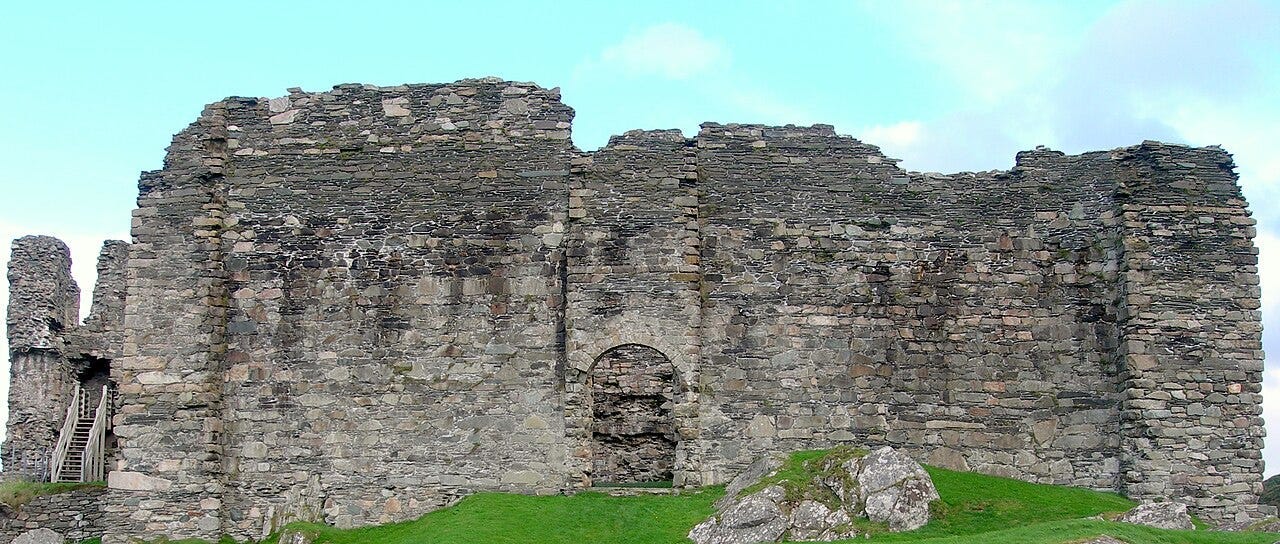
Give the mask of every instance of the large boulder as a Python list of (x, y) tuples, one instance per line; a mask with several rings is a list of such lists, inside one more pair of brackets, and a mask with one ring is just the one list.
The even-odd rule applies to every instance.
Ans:
[(66, 541), (62, 535), (50, 529), (44, 528), (39, 528), (21, 534), (12, 540), (12, 544), (62, 544)]
[(783, 466), (786, 460), (786, 454), (772, 454), (760, 457), (748, 466), (727, 484), (725, 495), (715, 503), (716, 510), (723, 510), (746, 489)]
[(1195, 528), (1188, 513), (1186, 504), (1175, 502), (1159, 502), (1139, 505), (1120, 516), (1117, 521), (1148, 526), (1163, 529), (1177, 529), (1190, 530)]
[[(803, 467), (785, 467), (780, 457), (770, 456), (757, 461), (729, 484), (724, 498), (717, 502), (717, 514), (694, 527), (688, 536), (697, 544), (748, 544), (783, 541), (829, 541), (859, 536), (859, 527), (878, 525), (889, 531), (914, 530), (930, 520), (930, 503), (939, 498), (930, 478), (921, 466), (900, 452), (887, 447), (868, 453), (841, 447), (819, 458), (806, 461)], [(859, 517), (872, 523), (854, 523)]]
[(734, 501), (716, 515), (694, 527), (688, 536), (698, 544), (739, 544), (780, 541), (788, 527), (787, 518), (780, 505), (785, 500), (785, 491), (779, 486), (770, 486)]
[(905, 455), (887, 447), (877, 450), (861, 460), (859, 469), (860, 497), (865, 504), (867, 518), (874, 522), (887, 523), (892, 531), (904, 531), (916, 529), (928, 523), (930, 516), (929, 506), (932, 501), (940, 499), (929, 476), (920, 465)]

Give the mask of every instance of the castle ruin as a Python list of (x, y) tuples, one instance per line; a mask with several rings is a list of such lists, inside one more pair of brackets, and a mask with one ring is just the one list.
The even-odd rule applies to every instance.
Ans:
[(106, 384), (111, 427), (103, 441), (108, 485), (102, 504), (107, 544), (143, 536), (256, 538), (296, 518), (349, 526), (411, 519), (479, 489), (558, 494), (605, 483), (669, 480), (680, 487), (722, 483), (762, 453), (849, 444), (899, 447), (927, 463), (1035, 481), (1118, 491), (1137, 500), (1177, 498), (1208, 520), (1224, 521), (1257, 517), (1262, 478), (1261, 331), (1254, 227), (1225, 150), (1154, 143), (1075, 156), (1044, 149), (1020, 153), (1012, 170), (944, 175), (903, 171), (875, 147), (835, 133), (830, 126), (705, 125), (693, 139), (673, 130), (629, 131), (596, 152), (581, 152), (569, 141), (573, 110), (560, 102), (559, 90), (493, 79), (392, 87), (352, 85), (272, 99), (230, 98), (213, 104), (170, 145), (163, 169), (142, 174), (130, 245), (111, 241), (104, 250), (92, 314), (82, 325), (66, 247), (52, 238), (24, 237), (13, 244), (8, 332), (13, 370), (5, 472), (48, 480), (68, 404), (81, 388), (97, 403)]

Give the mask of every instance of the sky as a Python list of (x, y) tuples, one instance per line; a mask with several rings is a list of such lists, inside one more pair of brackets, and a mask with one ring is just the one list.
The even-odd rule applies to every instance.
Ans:
[[(171, 136), (196, 119), (204, 105), (228, 96), (282, 97), (290, 86), (320, 92), (342, 83), (436, 83), (489, 75), (561, 88), (564, 101), (576, 110), (572, 141), (589, 151), (628, 129), (679, 128), (692, 137), (701, 121), (794, 124), (824, 123), (882, 148), (909, 170), (946, 172), (1009, 169), (1016, 152), (1042, 145), (1072, 153), (1133, 145), (1147, 139), (1198, 145), (1221, 145), (1235, 155), (1238, 175), (1258, 225), (1267, 360), (1264, 384), (1268, 475), (1280, 472), (1280, 155), (1280, 12), (1280, 0), (1003, 2), (907, 1), (882, 2), (774, 1), (516, 2), (61, 2), (5, 2), (0, 16), (0, 242), (26, 234), (50, 234), (69, 243), (87, 314), (97, 252), (104, 239), (127, 239), (139, 171), (159, 168)], [(0, 281), (0, 303), (7, 304), (7, 282)], [(7, 399), (7, 362), (0, 392)]]

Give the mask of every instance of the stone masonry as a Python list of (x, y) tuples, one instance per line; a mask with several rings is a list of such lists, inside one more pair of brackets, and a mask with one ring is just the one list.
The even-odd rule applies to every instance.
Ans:
[(128, 253), (128, 243), (108, 240), (104, 245), (98, 266), (100, 280), (95, 288), (93, 311), (85, 325), (79, 322), (80, 290), (71, 276), (69, 250), (63, 242), (47, 236), (26, 236), (13, 241), (8, 271), (10, 298), (7, 312), (10, 370), (9, 417), (3, 455), (5, 477), (47, 482), (51, 472), (49, 464), (75, 386), (80, 385), (90, 392), (91, 402), (97, 402), (103, 385), (108, 384), (108, 365), (118, 354), (125, 286), (124, 271)]
[[(839, 445), (892, 446), (933, 464), (1038, 481), (1120, 491), (1136, 499), (1178, 499), (1212, 521), (1262, 515), (1261, 327), (1254, 226), (1226, 151), (1155, 143), (1075, 156), (1041, 148), (1019, 154), (1010, 171), (948, 174), (905, 172), (876, 148), (821, 126), (705, 125), (693, 139), (671, 130), (627, 132), (594, 153), (575, 149), (569, 139), (573, 112), (553, 89), (495, 79), (393, 87), (349, 85), (269, 99), (231, 98), (212, 104), (170, 145), (163, 170), (142, 174), (131, 245), (108, 245), (89, 322), (75, 327), (65, 248), (45, 238), (23, 238), (14, 247), (9, 331), (17, 392), (29, 382), (60, 391), (91, 367), (109, 366), (117, 450), (104, 507), (107, 544), (138, 536), (257, 538), (294, 519), (349, 526), (411, 519), (480, 489), (558, 494), (605, 482), (671, 478), (677, 487), (723, 483), (763, 453)], [(64, 408), (15, 393), (9, 436), (47, 427)], [(4, 462), (48, 445), (10, 440)]]
[(88, 487), (67, 492), (34, 497), (30, 501), (15, 508), (0, 504), (0, 542), (8, 543), (23, 533), (38, 528), (54, 530), (71, 542), (78, 542), (103, 535), (105, 529), (103, 522), (103, 499), (106, 489), (101, 487)]
[(592, 476), (596, 482), (646, 482), (672, 480), (676, 440), (673, 415), (674, 397), (674, 369), (668, 359), (655, 349), (635, 344), (628, 344), (612, 349), (601, 356), (592, 370), (592, 413), (593, 419), (591, 452), (593, 459)]

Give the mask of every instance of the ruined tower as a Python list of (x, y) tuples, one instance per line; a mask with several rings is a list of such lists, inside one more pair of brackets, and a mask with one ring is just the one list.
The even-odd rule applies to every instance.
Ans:
[(9, 416), (5, 443), (2, 450), (6, 477), (48, 482), (55, 474), (54, 453), (67, 420), (68, 406), (76, 395), (81, 395), (86, 413), (99, 404), (104, 386), (111, 392), (109, 377), (110, 362), (119, 356), (125, 290), (124, 273), (129, 244), (109, 240), (104, 244), (98, 263), (99, 280), (94, 290), (92, 312), (85, 324), (80, 324), (80, 290), (71, 275), (71, 257), (67, 246), (58, 239), (46, 236), (26, 236), (13, 241), (8, 270), (10, 294), (7, 316), (10, 367)]

